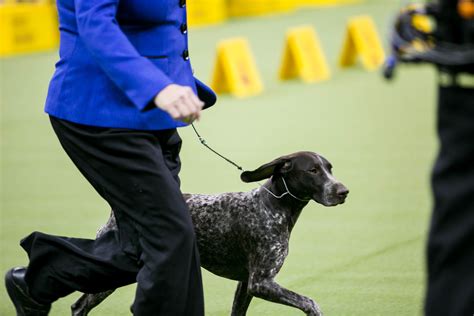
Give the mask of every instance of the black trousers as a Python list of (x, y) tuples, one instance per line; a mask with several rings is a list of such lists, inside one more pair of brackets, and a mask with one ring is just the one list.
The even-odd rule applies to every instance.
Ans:
[(429, 316), (461, 316), (474, 314), (474, 89), (452, 88), (440, 88), (438, 110), (438, 131), (441, 148), (434, 169), (432, 179), (432, 185), (435, 201), (428, 243), (428, 285), (425, 306), (425, 314)]
[(116, 215), (119, 231), (112, 231), (95, 240), (61, 237), (35, 232), (22, 240), (21, 245), (27, 251), (30, 260), (27, 271), (26, 280), (32, 296), (42, 302), (50, 302), (76, 291), (87, 293), (96, 293), (137, 282), (136, 296), (133, 308), (135, 315), (174, 315), (204, 315), (203, 293), (199, 257), (189, 211), (180, 191), (178, 174), (180, 170), (179, 156), (181, 140), (176, 130), (154, 131), (155, 132), (92, 127), (76, 124), (51, 117), (51, 123), (63, 148), (80, 171), (96, 190), (110, 205)]

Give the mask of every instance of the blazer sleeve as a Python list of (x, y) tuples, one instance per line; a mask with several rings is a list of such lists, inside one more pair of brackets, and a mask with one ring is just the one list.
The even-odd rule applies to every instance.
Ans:
[(140, 55), (119, 27), (116, 16), (119, 0), (75, 0), (76, 19), (79, 36), (100, 66), (108, 76), (127, 96), (139, 110), (144, 110), (147, 106), (160, 91), (172, 82), (168, 76), (145, 57)]

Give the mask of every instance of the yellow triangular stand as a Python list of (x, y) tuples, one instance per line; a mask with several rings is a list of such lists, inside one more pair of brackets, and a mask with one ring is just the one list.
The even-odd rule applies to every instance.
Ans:
[(374, 22), (370, 16), (361, 16), (350, 19), (347, 26), (343, 49), (341, 53), (339, 63), (341, 67), (349, 67), (355, 64), (357, 57), (360, 57), (363, 66), (368, 70), (376, 70), (385, 62), (385, 54)]
[(212, 89), (217, 93), (229, 93), (238, 97), (246, 97), (256, 95), (263, 91), (263, 85), (258, 72), (255, 61), (251, 52), (248, 41), (244, 38), (234, 38), (226, 40), (220, 42), (217, 47), (217, 57), (214, 68), (211, 85)]
[(319, 41), (319, 39), (313, 27), (309, 26), (303, 26), (295, 28), (291, 28), (287, 33), (284, 53), (282, 63), (280, 68), (279, 77), (282, 80), (292, 79), (298, 77), (307, 82), (313, 82), (326, 80), (330, 78), (330, 72), (329, 67)]

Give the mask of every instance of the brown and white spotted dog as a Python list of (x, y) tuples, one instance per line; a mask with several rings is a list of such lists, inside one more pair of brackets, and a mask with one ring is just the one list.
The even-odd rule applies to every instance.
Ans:
[[(245, 315), (252, 298), (256, 297), (270, 301), (295, 307), (312, 316), (323, 315), (317, 303), (311, 299), (284, 288), (275, 282), (274, 278), (280, 270), (288, 253), (290, 234), (303, 208), (312, 200), (325, 206), (333, 206), (344, 203), (349, 190), (332, 175), (332, 165), (323, 157), (313, 152), (299, 152), (281, 157), (250, 172), (246, 171), (240, 177), (245, 182), (254, 182), (269, 179), (264, 185), (249, 192), (219, 194), (215, 195), (185, 194), (184, 197), (190, 209), (195, 229), (202, 267), (219, 276), (239, 282), (236, 291), (231, 314), (235, 316)], [(104, 293), (83, 295), (72, 307), (72, 316), (84, 316), (114, 291)], [(106, 225), (99, 230), (98, 235), (109, 230), (117, 229), (113, 214)]]

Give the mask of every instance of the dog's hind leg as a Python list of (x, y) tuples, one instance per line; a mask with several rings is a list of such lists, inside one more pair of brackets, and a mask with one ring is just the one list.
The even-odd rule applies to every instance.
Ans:
[(92, 309), (97, 306), (104, 300), (116, 290), (111, 290), (105, 292), (94, 294), (83, 294), (71, 307), (72, 316), (87, 316)]
[(231, 316), (245, 316), (248, 308), (253, 297), (248, 293), (248, 282), (239, 282), (235, 293)]
[[(83, 294), (71, 307), (72, 316), (87, 316), (92, 309), (98, 305), (115, 291), (115, 289), (104, 292), (95, 294)], [(116, 230), (117, 228), (116, 220), (113, 211), (111, 211), (111, 214), (107, 223), (103, 226), (97, 231), (96, 238), (98, 238), (107, 232), (111, 230)]]

